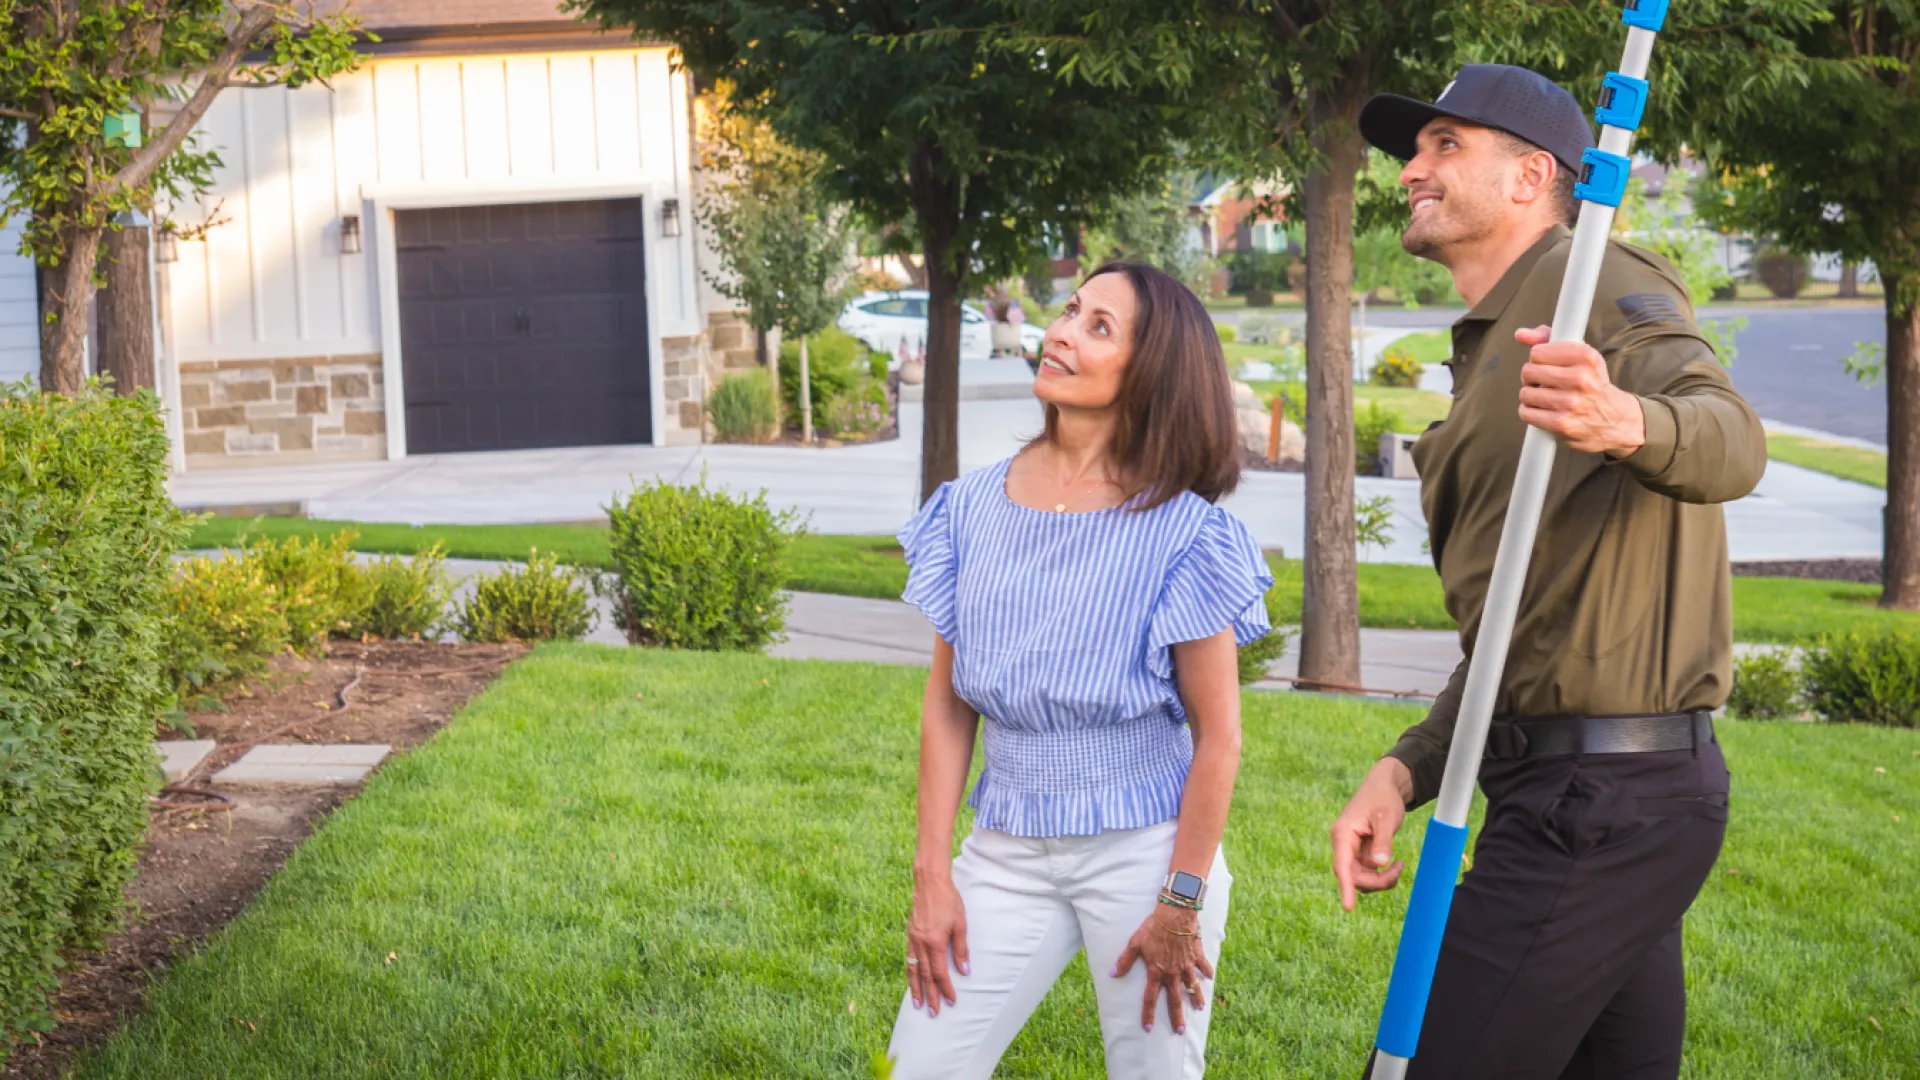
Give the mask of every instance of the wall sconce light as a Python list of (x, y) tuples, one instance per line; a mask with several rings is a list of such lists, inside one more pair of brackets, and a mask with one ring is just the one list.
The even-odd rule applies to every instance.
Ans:
[(343, 254), (359, 254), (362, 250), (361, 225), (359, 214), (342, 216), (340, 228), (340, 249)]
[(154, 257), (157, 263), (176, 263), (179, 257), (177, 237), (172, 224), (168, 222), (161, 225), (154, 241)]
[(661, 234), (665, 237), (678, 237), (681, 233), (679, 209), (679, 200), (675, 198), (666, 198), (661, 201)]

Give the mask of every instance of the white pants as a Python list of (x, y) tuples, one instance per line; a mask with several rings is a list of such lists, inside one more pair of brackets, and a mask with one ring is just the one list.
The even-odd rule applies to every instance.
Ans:
[[(1177, 823), (1170, 821), (1149, 827), (1080, 837), (1023, 838), (992, 830), (975, 830), (964, 842), (952, 874), (964, 905), (971, 974), (963, 976), (949, 963), (957, 1000), (934, 1017), (904, 998), (887, 1053), (895, 1059), (894, 1080), (970, 1080), (990, 1077), (1002, 1055), (1074, 956), (1085, 946), (1093, 975), (1109, 1080), (1199, 1080), (1204, 1071), (1204, 1049), (1213, 996), (1211, 980), (1201, 980), (1209, 1007), (1198, 1012), (1186, 1003), (1184, 1036), (1173, 1031), (1164, 993), (1159, 996), (1151, 1033), (1142, 1028), (1141, 1011), (1147, 983), (1145, 964), (1137, 961), (1124, 979), (1108, 975), (1136, 931), (1156, 911), (1173, 851)], [(1223, 855), (1216, 854), (1198, 927), (1207, 960), (1218, 966), (1231, 880)]]

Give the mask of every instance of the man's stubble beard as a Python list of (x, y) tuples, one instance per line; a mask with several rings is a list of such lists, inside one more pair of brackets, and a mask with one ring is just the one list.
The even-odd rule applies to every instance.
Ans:
[(1450, 253), (1462, 246), (1480, 241), (1493, 234), (1497, 216), (1495, 208), (1499, 189), (1497, 179), (1481, 199), (1469, 194), (1474, 185), (1463, 185), (1457, 194), (1450, 190), (1443, 193), (1440, 209), (1427, 211), (1424, 218), (1411, 221), (1401, 236), (1403, 250), (1412, 255), (1451, 267)]

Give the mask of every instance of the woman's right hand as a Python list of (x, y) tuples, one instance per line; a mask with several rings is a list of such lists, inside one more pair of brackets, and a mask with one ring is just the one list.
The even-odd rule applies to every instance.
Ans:
[(907, 979), (910, 996), (916, 1009), (925, 1006), (933, 1016), (938, 1016), (942, 1001), (951, 1004), (957, 1000), (948, 963), (949, 946), (955, 967), (961, 975), (969, 974), (964, 905), (948, 873), (921, 875), (916, 873), (913, 903), (908, 925)]

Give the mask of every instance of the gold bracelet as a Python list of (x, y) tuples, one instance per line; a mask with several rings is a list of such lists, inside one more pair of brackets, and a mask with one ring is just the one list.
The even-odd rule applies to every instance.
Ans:
[(1198, 936), (1198, 930), (1190, 931), (1182, 931), (1170, 928), (1163, 922), (1156, 917), (1155, 922), (1162, 931), (1174, 936), (1191, 937)]

